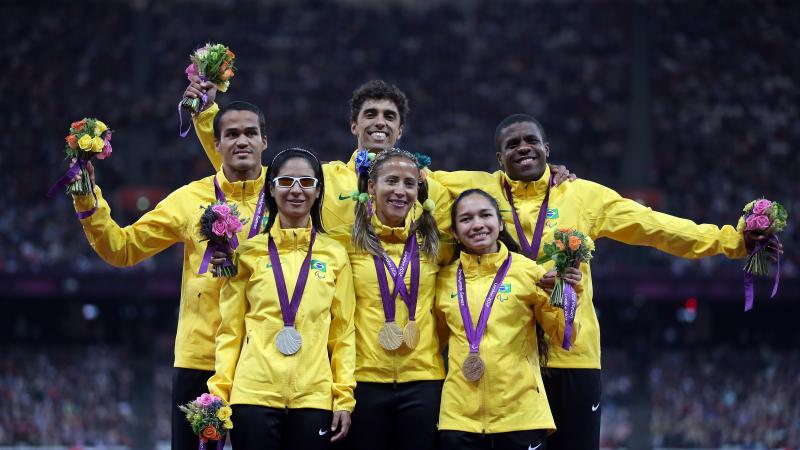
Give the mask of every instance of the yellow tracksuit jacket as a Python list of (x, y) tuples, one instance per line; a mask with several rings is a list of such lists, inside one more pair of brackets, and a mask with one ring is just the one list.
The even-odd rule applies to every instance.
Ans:
[[(355, 405), (353, 394), (355, 383), (353, 373), (355, 365), (354, 298), (351, 267), (345, 250), (339, 243), (322, 233), (317, 233), (312, 252), (311, 269), (294, 324), (302, 338), (302, 346), (296, 354), (288, 356), (281, 354), (276, 347), (276, 336), (284, 325), (268, 248), (268, 235), (261, 234), (241, 244), (237, 250), (239, 258), (237, 275), (224, 281), (220, 296), (221, 321), (216, 338), (216, 372), (208, 381), (209, 390), (232, 404), (249, 404), (281, 408), (305, 408), (352, 411)], [(270, 231), (278, 250), (290, 300), (309, 244), (311, 228), (281, 229), (278, 221)]]
[[(404, 345), (393, 351), (386, 350), (378, 343), (378, 334), (385, 322), (385, 317), (373, 257), (367, 252), (356, 250), (351, 241), (352, 226), (344, 226), (331, 231), (331, 235), (347, 247), (355, 282), (356, 310), (355, 314), (356, 332), (356, 380), (360, 382), (397, 383), (425, 380), (440, 380), (444, 378), (444, 366), (435, 318), (433, 312), (435, 279), (440, 267), (439, 261), (429, 261), (424, 254), (420, 254), (420, 277), (415, 319), (420, 330), (420, 341), (413, 351)], [(408, 236), (409, 226), (394, 228), (383, 225), (374, 215), (372, 221), (375, 231), (389, 257), (399, 266), (405, 242)], [(396, 299), (396, 322), (402, 329), (408, 321), (408, 309), (399, 293)], [(394, 283), (389, 270), (385, 269), (390, 291), (394, 290)], [(406, 287), (410, 287), (411, 269), (410, 264), (405, 276)]]
[[(241, 217), (252, 220), (258, 197), (263, 186), (264, 170), (257, 180), (229, 182), (221, 170), (216, 174), (188, 184), (174, 191), (131, 225), (122, 228), (111, 218), (109, 205), (102, 195), (100, 188), (96, 186), (94, 191), (98, 198), (98, 209), (90, 216), (80, 221), (90, 244), (98, 255), (109, 264), (119, 267), (131, 266), (162, 251), (175, 243), (184, 243), (184, 249), (179, 318), (175, 343), (174, 367), (214, 371), (215, 334), (220, 321), (219, 302), (220, 278), (213, 278), (209, 271), (199, 276), (198, 272), (207, 244), (199, 233), (199, 221), (204, 207), (216, 200), (213, 179), (216, 178), (228, 202), (237, 204)], [(89, 211), (94, 205), (94, 197), (88, 196), (74, 196), (74, 205), (77, 212)], [(246, 241), (250, 228), (250, 221), (238, 235), (239, 243)]]
[[(329, 162), (322, 165), (325, 182), (325, 187), (322, 216), (323, 223), (326, 229), (332, 230), (343, 225), (353, 224), (355, 203), (350, 199), (350, 194), (357, 189), (357, 176), (355, 168), (356, 149), (351, 156), (348, 162), (336, 161)], [(220, 109), (215, 102), (204, 111), (194, 116), (193, 121), (198, 138), (207, 156), (215, 169), (219, 170), (222, 162), (221, 155), (215, 150), (213, 131), (213, 120)], [(429, 178), (429, 196), (437, 205), (434, 216), (440, 229), (448, 233), (450, 224), (449, 207), (451, 201), (448, 192), (437, 182)], [(417, 201), (414, 218), (418, 218), (422, 212), (422, 206)]]
[[(553, 241), (553, 232), (559, 228), (574, 228), (585, 233), (593, 239), (608, 238), (628, 244), (653, 247), (670, 254), (686, 258), (697, 258), (719, 254), (723, 254), (731, 258), (740, 258), (747, 255), (742, 235), (731, 225), (720, 227), (709, 224), (701, 224), (655, 211), (632, 200), (624, 198), (611, 189), (590, 181), (579, 179), (551, 188), (547, 216), (539, 256), (545, 243)], [(511, 181), (501, 170), (494, 173), (463, 171), (450, 172), (438, 171), (432, 175), (449, 190), (452, 197), (469, 188), (482, 188), (497, 199), (508, 231), (517, 240), (517, 236), (510, 205), (503, 187), (504, 179), (509, 182), (520, 222), (527, 238), (531, 240), (541, 204), (544, 198), (550, 171), (548, 167), (542, 177), (534, 182)], [(582, 322), (581, 334), (570, 351), (565, 351), (558, 345), (550, 345), (549, 368), (580, 368), (599, 369), (601, 363), (599, 326), (592, 301), (593, 293), (590, 264), (583, 263), (581, 267), (582, 273), (580, 304), (575, 317)], [(543, 265), (548, 270), (552, 268), (553, 262)]]
[[(497, 433), (535, 429), (554, 430), (555, 426), (541, 377), (535, 322), (541, 325), (547, 335), (560, 344), (563, 338), (565, 321), (563, 311), (550, 305), (549, 294), (534, 284), (546, 273), (543, 268), (520, 254), (513, 253), (511, 266), (495, 299), (480, 346), (480, 355), (485, 364), (484, 375), (475, 383), (464, 378), (461, 368), (470, 351), (459, 307), (456, 279), (457, 267), (462, 264), (465, 277), (467, 298), (474, 327), (477, 323), (483, 303), (495, 276), (509, 253), (501, 242), (499, 252), (485, 255), (473, 255), (462, 252), (458, 259), (440, 270), (436, 284), (436, 312), (446, 324), (449, 332), (448, 371), (443, 389), (439, 420), (439, 429), (479, 433)], [(573, 336), (579, 336), (580, 315), (576, 314)]]

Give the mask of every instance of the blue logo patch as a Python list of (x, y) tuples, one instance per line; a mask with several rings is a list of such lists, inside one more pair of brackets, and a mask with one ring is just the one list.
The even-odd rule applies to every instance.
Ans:
[(549, 219), (555, 219), (559, 218), (559, 213), (557, 208), (548, 208), (546, 214), (546, 218)]

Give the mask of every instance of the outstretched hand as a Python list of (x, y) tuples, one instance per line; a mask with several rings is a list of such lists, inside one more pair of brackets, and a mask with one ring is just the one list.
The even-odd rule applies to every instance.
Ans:
[[(94, 170), (93, 166), (91, 162), (87, 162), (86, 168), (92, 185), (95, 185), (95, 177)], [(70, 180), (71, 183), (81, 181), (82, 179), (82, 171), (78, 171), (76, 175)], [(69, 164), (75, 164), (77, 160), (74, 157)]]
[(764, 248), (766, 251), (770, 260), (775, 261), (779, 255), (783, 255), (783, 245), (776, 239), (771, 239), (774, 237), (774, 233), (762, 233), (764, 232), (750, 230), (744, 232), (744, 240), (748, 253), (752, 253), (758, 245), (765, 244)]

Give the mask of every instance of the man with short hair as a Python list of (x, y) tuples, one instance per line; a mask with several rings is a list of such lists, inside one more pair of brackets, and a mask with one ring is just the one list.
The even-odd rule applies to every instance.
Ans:
[[(722, 254), (730, 258), (743, 258), (756, 241), (767, 239), (763, 236), (743, 235), (732, 226), (701, 224), (654, 211), (599, 184), (580, 179), (556, 186), (551, 184), (551, 171), (547, 163), (550, 147), (541, 124), (530, 115), (516, 114), (506, 118), (497, 126), (495, 134), (496, 157), (501, 169), (493, 173), (465, 171), (448, 172), (437, 171), (432, 174), (454, 197), (464, 190), (471, 188), (482, 188), (497, 199), (507, 228), (520, 244), (526, 256), (534, 260), (543, 255), (543, 243), (552, 242), (554, 231), (561, 228), (573, 228), (584, 233), (593, 239), (610, 238), (626, 244), (649, 246), (679, 257), (696, 258)], [(599, 326), (592, 301), (593, 291), (590, 264), (585, 262), (580, 265), (583, 274), (576, 317), (581, 324), (581, 329), (570, 351), (562, 349), (559, 342), (549, 346), (549, 361), (543, 365), (543, 382), (557, 429), (547, 440), (547, 450), (590, 450), (599, 448), (601, 404), (600, 341)], [(554, 273), (550, 271), (543, 283), (552, 285)], [(532, 242), (539, 226), (542, 230), (540, 242)], [(552, 268), (553, 262), (547, 262), (544, 267)]]
[(261, 156), (267, 145), (264, 114), (256, 106), (243, 102), (233, 102), (221, 111), (213, 121), (213, 152), (220, 162), (220, 170), (215, 174), (190, 183), (174, 191), (131, 225), (121, 228), (111, 217), (110, 209), (99, 187), (94, 184), (94, 170), (91, 162), (86, 165), (94, 187), (93, 195), (74, 196), (74, 204), (87, 238), (96, 253), (106, 262), (117, 267), (132, 266), (178, 243), (184, 243), (183, 271), (172, 383), (172, 450), (197, 450), (198, 440), (178, 405), (188, 403), (207, 391), (206, 381), (215, 373), (215, 336), (220, 322), (219, 293), (223, 278), (215, 278), (208, 272), (198, 274), (208, 244), (199, 233), (199, 221), (205, 207), (219, 199), (237, 205), (242, 217), (250, 220), (237, 235), (241, 242), (261, 229), (256, 207), (263, 192), (265, 171), (261, 164)]

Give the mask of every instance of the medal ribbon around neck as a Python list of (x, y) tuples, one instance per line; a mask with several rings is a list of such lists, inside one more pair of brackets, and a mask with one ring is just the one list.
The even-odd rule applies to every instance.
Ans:
[(270, 234), (268, 243), (269, 255), (272, 267), (278, 295), (280, 303), (283, 320), (285, 327), (294, 327), (295, 318), (300, 304), (307, 281), (310, 268), (310, 263), (312, 252), (312, 248), (315, 241), (316, 231), (312, 226), (310, 240), (308, 250), (302, 264), (292, 296), (291, 302), (289, 301), (287, 288), (277, 248), (271, 235)]
[(523, 253), (529, 258), (534, 260), (537, 258), (542, 238), (545, 219), (548, 207), (550, 188), (553, 183), (554, 178), (551, 173), (543, 201), (540, 207), (532, 241), (529, 243), (523, 229), (515, 207), (511, 188), (507, 180), (504, 179), (504, 187), (506, 195), (511, 207), (511, 211), (514, 221), (519, 243), (522, 248)]
[(466, 282), (462, 266), (460, 263), (457, 272), (457, 293), (462, 320), (470, 349), (470, 353), (475, 354), (479, 352), (480, 343), (485, 332), (489, 316), (495, 299), (504, 279), (508, 272), (511, 264), (511, 253), (509, 252), (508, 256), (499, 269), (485, 298), (478, 321), (477, 326), (473, 327), (466, 291)]
[[(395, 318), (396, 306), (395, 301), (399, 291), (409, 310), (409, 320), (414, 320), (419, 286), (419, 276), (420, 266), (418, 246), (415, 234), (411, 234), (406, 241), (402, 255), (399, 267), (395, 266), (394, 262), (384, 253), (383, 257), (373, 256), (386, 322), (393, 322)], [(404, 279), (409, 265), (411, 265), (411, 293), (407, 290)], [(384, 265), (388, 268), (394, 281), (394, 287), (390, 296), (388, 285), (388, 279), (385, 272)]]

